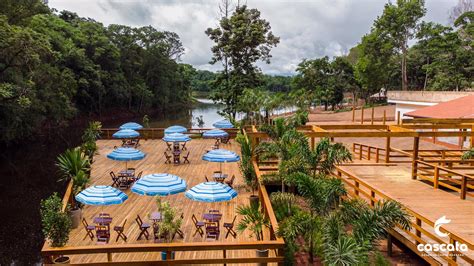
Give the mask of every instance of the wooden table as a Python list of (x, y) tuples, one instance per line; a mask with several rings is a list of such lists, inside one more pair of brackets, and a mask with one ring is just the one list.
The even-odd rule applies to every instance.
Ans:
[(213, 176), (213, 177), (217, 183), (218, 182), (223, 183), (224, 181), (228, 176), (227, 174), (218, 173), (214, 173)]
[(213, 223), (217, 223), (217, 227), (219, 227), (220, 219), (222, 218), (222, 214), (218, 213), (204, 213), (202, 217), (202, 218), (208, 222)]
[(118, 175), (121, 176), (134, 176), (135, 172), (135, 170), (131, 170), (127, 169), (126, 170), (122, 170), (118, 172)]

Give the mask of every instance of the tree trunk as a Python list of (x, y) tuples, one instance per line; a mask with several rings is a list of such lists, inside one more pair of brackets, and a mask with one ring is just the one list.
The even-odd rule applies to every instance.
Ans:
[(405, 43), (402, 48), (402, 62), (401, 66), (402, 74), (402, 90), (405, 91), (408, 89), (407, 69), (407, 64), (406, 59), (407, 49)]

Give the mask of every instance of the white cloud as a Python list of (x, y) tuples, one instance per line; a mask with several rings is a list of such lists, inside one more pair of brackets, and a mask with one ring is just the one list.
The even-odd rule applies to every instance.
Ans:
[[(260, 9), (262, 17), (270, 22), (274, 34), (280, 37), (280, 44), (272, 50), (273, 59), (270, 65), (259, 63), (259, 65), (266, 74), (293, 74), (298, 64), (304, 58), (313, 58), (325, 56), (331, 57), (347, 53), (349, 49), (359, 42), (361, 37), (369, 31), (373, 21), (382, 12), (385, 1), (376, 0), (335, 0), (277, 1), (265, 0), (257, 1), (247, 0), (248, 7)], [(83, 0), (79, 1), (63, 0), (50, 0), (48, 5), (59, 10), (65, 9), (75, 12), (84, 17), (90, 17), (105, 24), (123, 24), (133, 26), (140, 26), (151, 25), (160, 30), (174, 31), (179, 35), (186, 50), (186, 54), (182, 58), (183, 62), (191, 64), (200, 69), (215, 70), (220, 69), (220, 65), (209, 65), (212, 43), (204, 32), (209, 27), (215, 27), (218, 23), (218, 0), (146, 0), (142, 1), (120, 0)], [(425, 19), (447, 24), (448, 9), (456, 4), (457, 0), (426, 0), (426, 6), (428, 11)]]

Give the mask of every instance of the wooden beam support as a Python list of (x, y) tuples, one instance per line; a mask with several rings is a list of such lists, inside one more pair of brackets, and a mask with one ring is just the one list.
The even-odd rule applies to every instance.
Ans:
[(371, 125), (375, 124), (374, 123), (374, 113), (375, 111), (373, 106), (371, 109)]
[(412, 179), (416, 179), (417, 177), (417, 169), (418, 165), (417, 164), (419, 148), (419, 137), (415, 137), (414, 140), (413, 145), (412, 162)]

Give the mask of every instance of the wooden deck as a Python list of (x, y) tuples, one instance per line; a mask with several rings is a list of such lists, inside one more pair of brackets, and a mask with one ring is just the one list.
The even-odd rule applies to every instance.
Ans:
[[(166, 163), (163, 155), (167, 145), (161, 140), (141, 140), (139, 149), (147, 154), (146, 158), (140, 161), (129, 162), (127, 167), (135, 167), (138, 172), (143, 171), (143, 175), (155, 173), (168, 173), (178, 175), (186, 181), (189, 188), (205, 181), (205, 175), (210, 177), (214, 171), (219, 169), (219, 164), (203, 161), (201, 157), (205, 150), (209, 150), (214, 141), (212, 140), (195, 139), (188, 143), (187, 147), (190, 152), (190, 164), (175, 165)], [(203, 242), (216, 243), (216, 240), (206, 240), (198, 234), (193, 238), (194, 228), (191, 218), (194, 213), (201, 221), (201, 215), (211, 209), (220, 210), (223, 215), (221, 222), (221, 227), (223, 222), (231, 222), (236, 212), (237, 206), (248, 204), (248, 197), (250, 193), (244, 186), (243, 180), (240, 174), (237, 163), (226, 163), (222, 165), (222, 171), (230, 176), (235, 175), (234, 187), (239, 194), (236, 198), (228, 202), (214, 203), (206, 203), (189, 200), (182, 193), (162, 198), (170, 202), (171, 206), (178, 207), (184, 214), (184, 220), (181, 228), (185, 235), (184, 239), (176, 238), (173, 243), (198, 243)], [(144, 238), (137, 240), (139, 229), (135, 221), (137, 214), (141, 216), (145, 222), (149, 222), (148, 214), (156, 210), (155, 197), (137, 195), (127, 189), (126, 194), (130, 197), (123, 204), (102, 207), (98, 206), (84, 206), (83, 215), (91, 225), (93, 218), (100, 212), (110, 213), (113, 218), (112, 226), (121, 224), (127, 219), (125, 230), (128, 239), (127, 244), (153, 244), (153, 239), (148, 240)], [(90, 185), (111, 185), (110, 171), (117, 171), (125, 167), (125, 163), (107, 159), (106, 155), (113, 150), (113, 147), (120, 144), (120, 140), (99, 140), (97, 143), (99, 148), (98, 155), (94, 156), (95, 161), (92, 166), (91, 180)], [(161, 252), (144, 252), (140, 253), (125, 253), (113, 254), (112, 262), (150, 261), (161, 260)], [(82, 246), (97, 246), (96, 241), (89, 238), (83, 239), (86, 233), (82, 225), (70, 233), (70, 238), (67, 247)], [(213, 251), (184, 251), (176, 253), (176, 259), (222, 258), (223, 254), (222, 249)], [(74, 255), (70, 256), (72, 263), (107, 262), (107, 254)], [(239, 233), (236, 239), (230, 236), (225, 240), (225, 229), (221, 228), (221, 234), (218, 242), (227, 243), (236, 243), (246, 241), (256, 241), (250, 236), (250, 232)], [(227, 250), (227, 258), (238, 257), (255, 257), (255, 250)], [(239, 153), (240, 148), (233, 139), (230, 144), (222, 144), (222, 148), (228, 149)], [(112, 231), (110, 243), (106, 246), (119, 246), (125, 243), (122, 239), (115, 243), (116, 233)], [(265, 235), (269, 241), (269, 231)]]

